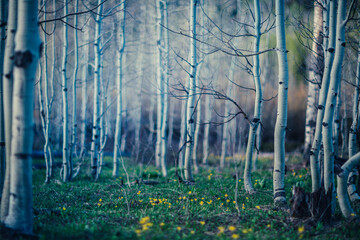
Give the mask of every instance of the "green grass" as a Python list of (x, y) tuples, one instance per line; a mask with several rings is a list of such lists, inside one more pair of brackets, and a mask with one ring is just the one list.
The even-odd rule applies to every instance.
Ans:
[[(195, 177), (196, 184), (192, 186), (179, 184), (174, 175), (174, 171), (170, 170), (170, 176), (166, 179), (160, 177), (160, 173), (151, 166), (143, 167), (142, 175), (144, 179), (150, 178), (162, 182), (155, 186), (144, 185), (122, 186), (121, 179), (127, 179), (123, 170), (120, 178), (115, 179), (111, 178), (111, 159), (106, 159), (107, 164), (104, 168), (100, 179), (96, 183), (87, 176), (87, 166), (83, 167), (81, 174), (70, 183), (62, 183), (54, 180), (49, 184), (43, 184), (45, 177), (45, 169), (35, 169), (33, 174), (34, 178), (34, 232), (41, 239), (216, 239), (231, 239), (235, 237), (242, 239), (295, 239), (299, 238), (332, 239), (358, 238), (358, 224), (345, 222), (337, 210), (336, 217), (341, 220), (329, 228), (320, 224), (311, 228), (301, 221), (291, 222), (288, 213), (273, 208), (271, 167), (272, 163), (270, 159), (260, 159), (257, 170), (253, 175), (253, 181), (258, 192), (253, 195), (247, 195), (243, 188), (243, 180), (239, 179), (238, 204), (240, 211), (239, 215), (234, 204), (235, 190), (234, 169), (230, 168), (220, 171), (213, 167), (203, 168)], [(286, 177), (287, 199), (291, 199), (290, 190), (293, 184), (299, 183), (309, 189), (310, 185), (310, 172), (304, 168), (297, 171), (289, 170)], [(131, 181), (140, 175), (140, 168), (127, 165)], [(299, 159), (293, 158), (289, 160), (294, 165)], [(59, 179), (58, 169), (56, 169), (54, 178)], [(302, 226), (306, 227), (302, 233)]]

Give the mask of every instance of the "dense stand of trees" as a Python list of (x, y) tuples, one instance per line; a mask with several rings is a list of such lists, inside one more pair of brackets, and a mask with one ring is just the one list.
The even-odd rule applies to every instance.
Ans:
[[(332, 198), (330, 204), (334, 210), (336, 192), (342, 213), (347, 218), (355, 216), (349, 201), (359, 200), (355, 181), (360, 159), (358, 151), (360, 61), (358, 7), (357, 1), (333, 0), (312, 1), (304, 7), (303, 13), (313, 17), (307, 19), (299, 15), (288, 19), (290, 6), (284, 0), (268, 1), (210, 1), (201, 0), (179, 1), (162, 0), (144, 1), (140, 4), (130, 0), (65, 1), (61, 2), (28, 0), (3, 1), (0, 6), (0, 74), (0, 153), (1, 221), (5, 226), (27, 233), (32, 233), (32, 150), (42, 150), (46, 165), (46, 183), (58, 178), (65, 182), (71, 181), (82, 170), (96, 181), (101, 175), (105, 154), (112, 156), (113, 177), (117, 177), (126, 164), (154, 164), (166, 178), (170, 167), (175, 166), (177, 177), (187, 184), (192, 184), (200, 166), (211, 164), (219, 157), (219, 169), (230, 166), (243, 173), (245, 191), (250, 194), (255, 193), (250, 177), (260, 150), (274, 151), (273, 185), (274, 203), (283, 206), (287, 204), (284, 184), (286, 151), (285, 143), (297, 143), (291, 151), (304, 153), (304, 163), (311, 167), (312, 192), (322, 191)], [(56, 153), (62, 157), (60, 172), (54, 167)], [(306, 119), (304, 108), (293, 108), (294, 102), (307, 102)], [(344, 165), (335, 166), (340, 155), (347, 160)], [(287, 25), (286, 21), (299, 21), (294, 30)], [(357, 70), (344, 72), (345, 65)], [(310, 56), (308, 65), (301, 54)], [(335, 191), (335, 177), (337, 173), (337, 187)], [(301, 63), (294, 62), (293, 58), (300, 59)], [(302, 63), (308, 71), (300, 68)], [(245, 158), (241, 165), (239, 158)]]

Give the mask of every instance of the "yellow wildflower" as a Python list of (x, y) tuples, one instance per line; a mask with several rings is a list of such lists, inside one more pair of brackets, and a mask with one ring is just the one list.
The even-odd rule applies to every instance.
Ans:
[(202, 225), (205, 225), (205, 221), (200, 221), (201, 226)]
[(229, 231), (233, 231), (232, 232), (236, 230), (236, 227), (234, 226), (229, 226), (228, 229)]
[(271, 224), (269, 224), (265, 225), (269, 228), (271, 227)]
[(351, 213), (351, 216), (354, 217), (357, 215), (355, 213)]
[(193, 192), (189, 191), (188, 194), (191, 194)]
[(203, 205), (205, 203), (202, 201), (201, 200), (200, 205)]
[(228, 198), (226, 201), (227, 203), (231, 201), (229, 200)]
[(139, 222), (139, 223), (143, 225), (144, 224), (148, 223), (150, 219), (150, 217), (148, 216), (141, 218)]
[(140, 236), (142, 231), (140, 229), (136, 229), (135, 232), (138, 236)]
[(256, 206), (256, 208), (260, 210), (261, 209), (260, 206)]
[(100, 202), (103, 200), (100, 198), (99, 201)]
[(137, 195), (140, 195), (141, 193), (141, 191), (139, 191), (138, 190)]
[(228, 194), (225, 194), (225, 197), (228, 197)]
[(166, 223), (162, 222), (159, 224), (161, 227), (165, 225), (165, 224)]
[(189, 234), (195, 234), (195, 231), (193, 230), (189, 232), (191, 233)]
[(234, 239), (238, 239), (239, 237), (239, 235), (237, 234), (232, 234), (231, 238), (232, 237)]
[(222, 235), (220, 234), (224, 233), (225, 229), (225, 227), (221, 226), (219, 226), (218, 229), (219, 230), (218, 235)]
[(298, 228), (298, 232), (301, 233), (303, 233), (305, 229), (304, 226), (302, 226)]
[(177, 226), (176, 230), (179, 231), (181, 231), (182, 228), (179, 226)]
[(184, 201), (186, 198), (186, 196), (183, 196)]
[(101, 206), (101, 204), (99, 203), (96, 204), (99, 206)]
[(62, 208), (64, 212), (66, 209), (65, 207)]

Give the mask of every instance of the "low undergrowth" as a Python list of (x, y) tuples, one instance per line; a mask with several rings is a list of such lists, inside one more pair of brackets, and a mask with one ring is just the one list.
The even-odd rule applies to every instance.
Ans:
[[(86, 165), (83, 168), (81, 174), (69, 183), (60, 183), (56, 174), (50, 184), (43, 184), (45, 177), (44, 169), (34, 169), (34, 233), (41, 239), (219, 239), (295, 239), (299, 238), (332, 239), (343, 239), (358, 238), (358, 224), (346, 222), (337, 209), (336, 220), (331, 226), (326, 226), (320, 223), (314, 224), (309, 224), (305, 221), (291, 221), (288, 212), (273, 207), (272, 188), (271, 159), (261, 159), (258, 164), (258, 170), (253, 175), (253, 183), (258, 193), (251, 195), (246, 194), (243, 187), (243, 179), (239, 178), (239, 188), (237, 194), (237, 203), (235, 199), (235, 186), (234, 171), (232, 167), (221, 171), (214, 167), (202, 167), (199, 174), (195, 174), (195, 185), (188, 185), (180, 184), (174, 174), (174, 170), (170, 170), (170, 176), (166, 179), (161, 177), (159, 172), (151, 166), (142, 167), (126, 164), (131, 182), (142, 176), (143, 180), (151, 179), (156, 185), (134, 184), (129, 187), (126, 183), (127, 176), (123, 170), (120, 177), (115, 179), (111, 177), (111, 160), (107, 159), (100, 179), (96, 183), (88, 177)], [(310, 184), (310, 171), (306, 169), (293, 170), (289, 168), (286, 177), (286, 188), (288, 203), (291, 197), (291, 187), (296, 184), (300, 185), (309, 190)], [(296, 160), (292, 159), (292, 163), (295, 167)]]

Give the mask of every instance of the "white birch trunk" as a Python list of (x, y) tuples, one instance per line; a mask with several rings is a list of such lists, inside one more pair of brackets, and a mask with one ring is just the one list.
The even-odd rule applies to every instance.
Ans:
[(164, 77), (164, 84), (163, 91), (164, 89), (163, 98), (163, 111), (161, 127), (161, 157), (160, 159), (162, 174), (165, 178), (167, 175), (166, 161), (167, 151), (167, 142), (166, 131), (168, 123), (168, 104), (169, 100), (168, 96), (169, 80), (169, 63), (170, 65), (169, 56), (169, 37), (167, 27), (168, 29), (168, 4), (167, 0), (163, 1), (164, 7), (163, 11), (164, 19), (164, 24), (165, 28), (164, 35), (164, 58), (164, 64), (163, 62), (164, 67), (163, 71)]
[[(184, 144), (186, 140), (187, 130), (187, 120), (186, 116), (187, 102), (185, 99), (183, 102), (182, 100), (181, 113), (181, 123), (180, 132), (179, 149), (181, 149)], [(179, 168), (181, 173), (183, 173), (184, 163), (185, 151), (184, 149), (179, 153), (178, 166)], [(189, 86), (189, 83), (187, 83), (187, 86)]]
[(123, 6), (123, 11), (119, 13), (122, 15), (119, 18), (121, 22), (121, 31), (117, 29), (118, 33), (117, 36), (118, 40), (119, 48), (117, 59), (117, 77), (116, 81), (117, 99), (116, 123), (115, 127), (114, 146), (113, 164), (113, 168), (112, 177), (118, 177), (119, 173), (119, 166), (120, 168), (118, 157), (121, 152), (121, 145), (120, 147), (121, 141), (121, 134), (122, 118), (123, 110), (122, 106), (123, 102), (122, 90), (123, 72), (123, 58), (125, 47), (126, 40), (125, 35), (125, 29), (126, 5), (124, 2)]
[(11, 153), (11, 142), (12, 134), (11, 136), (12, 122), (12, 114), (13, 92), (13, 83), (14, 77), (13, 73), (14, 65), (15, 35), (17, 28), (17, 9), (18, 1), (10, 1), (9, 6), (7, 26), (7, 34), (5, 51), (4, 62), (3, 76), (3, 88), (4, 92), (3, 96), (4, 102), (4, 113), (6, 113), (4, 117), (5, 128), (6, 148), (6, 161), (5, 178), (4, 185), (2, 189), (1, 206), (1, 222), (3, 223), (5, 219), (8, 214), (9, 207), (10, 189), (10, 181), (11, 163), (10, 159)]
[[(0, 58), (2, 61), (0, 64), (0, 188), (2, 191), (4, 184), (5, 180), (6, 158), (6, 147), (5, 142), (6, 140), (5, 133), (4, 104), (5, 106), (4, 99), (4, 91), (3, 84), (4, 66), (3, 62), (5, 55), (6, 28), (5, 28), (7, 21), (8, 5), (8, 1), (4, 0), (0, 2), (0, 25), (2, 26), (0, 30)], [(0, 191), (0, 199), (2, 194)]]
[[(44, 94), (46, 110), (45, 121), (45, 130), (44, 135), (45, 141), (44, 150), (44, 154), (46, 165), (46, 176), (45, 183), (49, 182), (52, 175), (53, 161), (52, 148), (50, 140), (51, 136), (51, 111), (54, 98), (54, 73), (55, 57), (54, 48), (55, 50), (54, 44), (55, 39), (53, 36), (53, 44), (52, 48), (53, 50), (52, 63), (51, 61), (52, 67), (52, 75), (50, 80), (48, 75), (48, 54), (47, 37), (45, 33), (44, 35), (44, 73), (43, 71), (44, 77)], [(47, 13), (44, 13), (44, 20), (46, 20)], [(53, 0), (53, 7), (55, 10), (55, 0)], [(49, 90), (51, 95), (49, 96)]]
[[(252, 162), (255, 140), (258, 127), (261, 120), (262, 108), (262, 90), (261, 85), (260, 74), (259, 55), (255, 55), (253, 58), (253, 68), (252, 70), (253, 74), (256, 93), (255, 100), (254, 115), (252, 120), (250, 123), (250, 127), (248, 140), (246, 152), (246, 157), (244, 175), (244, 187), (247, 193), (254, 193), (255, 191), (254, 187), (252, 186), (251, 179)], [(255, 20), (254, 24), (255, 28), (255, 34), (254, 53), (258, 53), (260, 44), (261, 32), (261, 24), (260, 5), (259, 0), (254, 0), (254, 6)], [(285, 58), (282, 64), (287, 64), (286, 60)], [(283, 51), (286, 49), (285, 43)], [(283, 99), (283, 101), (287, 101), (287, 99)], [(286, 58), (286, 52), (284, 57)], [(286, 72), (281, 74), (287, 74)], [(285, 42), (285, 38), (283, 41)], [(288, 80), (286, 79), (284, 82)], [(288, 89), (284, 89), (285, 91)], [(286, 119), (285, 124), (286, 126)]]
[(162, 117), (164, 113), (164, 70), (162, 52), (163, 52), (164, 44), (163, 28), (160, 24), (164, 24), (164, 6), (163, 1), (159, 0), (156, 7), (157, 11), (156, 29), (157, 31), (157, 115), (156, 134), (155, 157), (155, 164), (157, 168), (161, 168), (161, 160), (162, 152), (161, 154), (162, 144), (162, 138), (161, 134), (162, 126)]
[(341, 132), (340, 120), (341, 118), (341, 107), (342, 103), (341, 96), (341, 81), (338, 87), (336, 99), (336, 104), (334, 112), (333, 123), (333, 133), (332, 140), (334, 148), (334, 156), (339, 156), (339, 135)]
[(34, 121), (33, 123), (34, 92), (35, 78), (39, 56), (40, 43), (37, 18), (38, 10), (37, 1), (33, 0), (20, 0), (18, 3), (18, 28), (15, 39), (15, 57), (14, 80), (13, 103), (12, 128), (11, 161), (10, 186), (10, 197), (9, 212), (5, 222), (5, 226), (19, 231), (23, 233), (31, 234), (33, 225), (32, 206), (32, 160), (31, 156), (32, 152)]
[(344, 217), (348, 218), (352, 217), (356, 217), (356, 213), (355, 212), (351, 207), (349, 199), (347, 186), (347, 182), (349, 175), (349, 174), (355, 167), (359, 165), (360, 161), (360, 153), (357, 153), (348, 159), (345, 163), (341, 168), (343, 172), (337, 176), (337, 189), (338, 199), (341, 211), (344, 216)]
[(80, 156), (82, 160), (85, 158), (87, 150), (86, 147), (86, 123), (87, 123), (86, 119), (87, 101), (88, 95), (87, 93), (88, 71), (89, 49), (90, 31), (91, 30), (87, 29), (85, 35), (84, 42), (85, 44), (81, 61), (82, 63), (82, 69), (81, 73), (82, 77), (82, 86), (81, 93), (82, 91), (81, 97), (82, 95), (81, 110), (81, 123), (80, 130), (81, 128), (80, 135), (80, 143), (81, 147)]
[[(357, 63), (357, 67), (355, 89), (353, 97), (352, 119), (352, 123), (349, 131), (348, 150), (349, 154), (349, 158), (350, 158), (355, 155), (358, 151), (357, 144), (357, 133), (359, 129), (359, 98), (360, 76), (360, 41), (359, 44), (359, 50)], [(347, 184), (347, 190), (351, 200), (352, 201), (360, 200), (360, 197), (356, 191), (356, 186), (355, 181), (356, 177), (354, 171), (350, 172)]]
[(284, 185), (285, 165), (285, 138), (287, 125), (287, 121), (288, 75), (288, 69), (287, 54), (285, 32), (285, 21), (284, 4), (284, 0), (276, 0), (276, 33), (278, 62), (279, 72), (278, 98), (277, 111), (277, 115), (275, 128), (274, 135), (274, 168), (273, 177), (274, 199), (275, 204), (282, 204), (286, 202), (286, 198)]
[(168, 98), (169, 104), (169, 115), (168, 126), (169, 130), (168, 134), (167, 143), (168, 148), (172, 149), (172, 141), (174, 130), (174, 118), (176, 109), (175, 106), (175, 102)]
[(95, 65), (94, 76), (94, 85), (93, 108), (93, 122), (91, 144), (91, 174), (94, 179), (96, 179), (98, 170), (99, 155), (100, 141), (100, 108), (101, 86), (101, 80), (100, 71), (102, 60), (100, 49), (101, 39), (101, 26), (103, 17), (102, 16), (103, 5), (101, 0), (98, 0), (98, 5), (100, 5), (97, 10), (97, 13), (95, 23), (95, 41), (94, 46), (95, 62), (94, 67)]
[(336, 1), (328, 1), (327, 8), (326, 6), (327, 11), (325, 19), (329, 19), (329, 24), (325, 23), (324, 25), (329, 26), (329, 34), (325, 36), (324, 49), (325, 63), (323, 76), (320, 91), (318, 108), (317, 112), (316, 125), (314, 139), (310, 153), (310, 161), (312, 184), (312, 192), (314, 192), (320, 188), (321, 184), (321, 176), (319, 158), (320, 148), (322, 141), (322, 124), (324, 116), (325, 110), (325, 106), (329, 87), (331, 70), (332, 68), (335, 51), (336, 18), (337, 6)]
[[(70, 162), (73, 162), (74, 157), (76, 154), (76, 149), (77, 127), (77, 80), (79, 65), (78, 43), (78, 15), (76, 14), (75, 13), (74, 20), (74, 68), (72, 86), (72, 119), (71, 138), (69, 154)], [(79, 11), (78, 1), (80, 0), (75, 0), (75, 5), (74, 9), (76, 13), (77, 12)]]
[(211, 114), (210, 101), (210, 97), (209, 95), (205, 95), (204, 98), (204, 108), (205, 106), (204, 113), (204, 122), (206, 123), (204, 127), (203, 147), (203, 158), (202, 163), (206, 165), (209, 153), (209, 136), (210, 128)]
[[(107, 122), (108, 119), (107, 114), (108, 90), (108, 86), (104, 87), (105, 83), (102, 81), (101, 85), (102, 89), (102, 91), (104, 94), (100, 104), (100, 137), (99, 162), (99, 166), (97, 172), (96, 180), (98, 179), (101, 173), (102, 169), (104, 165), (104, 152), (107, 141), (108, 133), (108, 128), (109, 124)], [(103, 68), (100, 68), (100, 77), (102, 80), (103, 72)]]
[(323, 32), (323, 7), (316, 1), (314, 1), (314, 11), (313, 36), (312, 53), (310, 57), (309, 72), (308, 92), (305, 125), (305, 133), (304, 156), (304, 162), (310, 162), (310, 153), (311, 147), (314, 137), (316, 125), (316, 115), (317, 111), (316, 107), (318, 103), (319, 86), (321, 83), (323, 68), (323, 56), (322, 52)]
[[(66, 17), (64, 18), (63, 31), (63, 49), (62, 72), (62, 86), (63, 116), (63, 137), (62, 164), (61, 177), (62, 181), (66, 182), (71, 180), (72, 169), (72, 165), (70, 161), (68, 147), (69, 147), (68, 124), (69, 120), (68, 119), (68, 98), (67, 75), (67, 65), (68, 43), (68, 27), (66, 23), (68, 22), (68, 18)], [(65, 2), (64, 7), (64, 13), (63, 11), (64, 16), (68, 15), (68, 4), (69, 3)]]
[[(335, 199), (334, 191), (335, 193), (334, 176), (334, 147), (332, 141), (332, 134), (334, 113), (336, 101), (341, 80), (341, 74), (344, 55), (345, 47), (345, 28), (346, 6), (347, 0), (342, 0), (344, 1), (339, 1), (339, 7), (337, 15), (336, 38), (336, 48), (332, 70), (331, 70), (329, 91), (326, 102), (325, 115), (324, 115), (322, 132), (323, 136), (324, 152), (324, 186), (326, 192), (333, 191), (333, 203)], [(334, 210), (334, 204), (332, 204), (332, 210)]]
[[(194, 169), (194, 173), (196, 174), (199, 173), (199, 169), (197, 161), (197, 151), (199, 139), (200, 126), (201, 120), (201, 112), (202, 110), (201, 97), (199, 93), (199, 97), (198, 102), (196, 108), (196, 118), (194, 134), (194, 143), (192, 159)], [(195, 85), (199, 86), (199, 82), (197, 79), (197, 84)], [(198, 70), (198, 72), (197, 77), (200, 72), (200, 71)], [(201, 68), (200, 65), (198, 69), (200, 69)]]
[(190, 0), (190, 34), (191, 38), (190, 45), (190, 61), (189, 90), (187, 104), (187, 109), (186, 113), (187, 119), (187, 126), (186, 143), (184, 163), (184, 172), (185, 180), (189, 181), (193, 181), (191, 161), (193, 147), (195, 124), (194, 117), (196, 86), (197, 59), (196, 50), (197, 50), (196, 45), (197, 43), (195, 39), (197, 38), (196, 31), (196, 12), (198, 0)]

